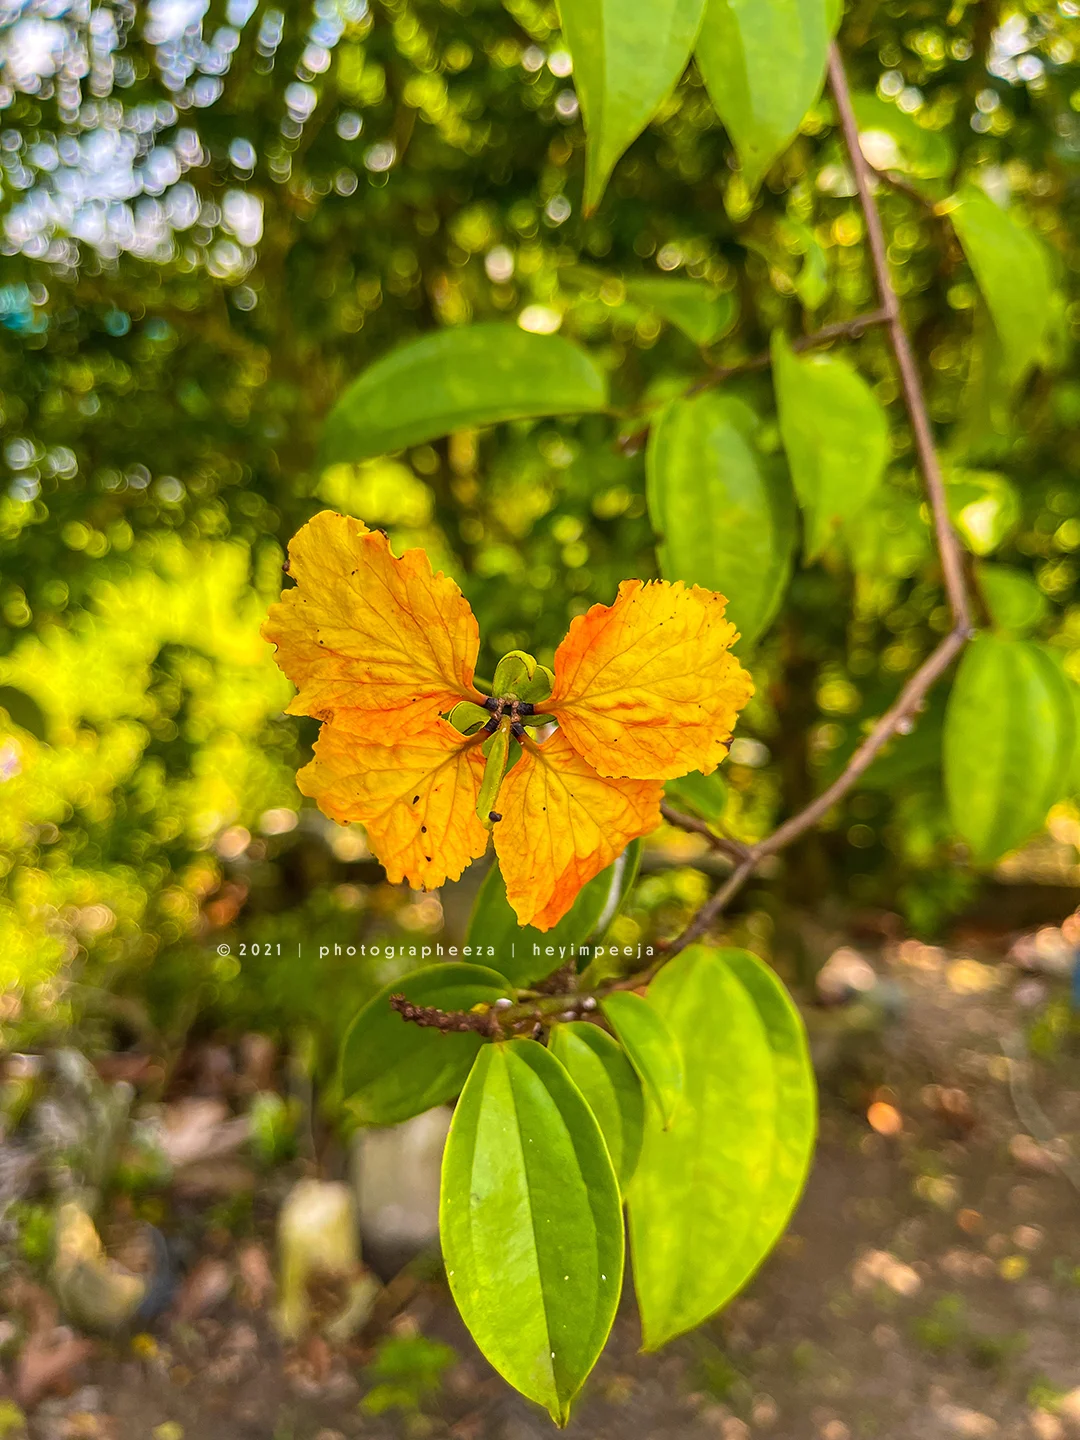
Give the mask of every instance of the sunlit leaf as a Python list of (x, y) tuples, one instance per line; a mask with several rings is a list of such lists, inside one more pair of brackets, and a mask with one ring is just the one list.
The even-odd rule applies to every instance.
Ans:
[(587, 135), (585, 204), (588, 211), (598, 204), (615, 164), (669, 95), (686, 68), (700, 26), (705, 0), (561, 0), (560, 7), (564, 38), (573, 57), (575, 85), (581, 106)]
[(829, 6), (826, 0), (708, 0), (695, 57), (714, 105), (738, 153), (747, 187), (754, 192), (774, 160), (788, 147), (806, 113), (820, 93), (825, 74), (829, 36)]
[(1076, 738), (1076, 720), (1068, 681), (1056, 659), (1034, 642), (985, 633), (977, 637), (963, 655), (949, 696), (944, 735), (944, 777), (952, 824), (979, 862), (990, 863), (1026, 840), (1041, 827), (1051, 806), (1064, 796)]
[(444, 1155), (440, 1216), (442, 1251), (450, 1287), (462, 1317), (486, 1358), (510, 1384), (547, 1409), (558, 1424), (566, 1424), (571, 1403), (599, 1355), (613, 1322), (621, 1288), (624, 1238), (618, 1183), (599, 1124), (558, 1059), (532, 1040), (487, 1046), (478, 1059), (455, 1111)]
[(337, 401), (327, 420), (323, 438), (322, 462), (356, 461), (421, 443), (465, 427), (483, 426), (509, 420), (604, 410), (606, 403), (606, 381), (583, 350), (562, 336), (534, 334), (511, 324), (487, 324), (443, 330), (406, 343), (378, 360), (360, 375)]
[(881, 171), (895, 170), (918, 180), (937, 179), (950, 174), (954, 163), (954, 147), (943, 133), (920, 124), (916, 117), (900, 109), (897, 104), (874, 93), (859, 93), (851, 97), (859, 129), (861, 147), (872, 165)]
[(1002, 342), (1004, 370), (1014, 382), (1019, 382), (1040, 356), (1052, 315), (1053, 284), (1046, 251), (1041, 241), (1010, 212), (1000, 207), (980, 187), (966, 186), (952, 199), (949, 215)]
[(623, 580), (612, 606), (597, 605), (575, 618), (555, 654), (556, 687), (545, 707), (556, 715), (569, 743), (603, 775), (671, 778), (695, 769), (709, 773), (725, 758), (736, 717), (754, 691), (750, 676), (729, 651), (737, 631), (726, 617), (724, 596), (695, 586)]
[(623, 1194), (635, 1170), (642, 1141), (644, 1118), (644, 1101), (641, 1083), (625, 1052), (617, 1041), (596, 1025), (583, 1022), (570, 1022), (553, 1026), (549, 1040), (549, 1050), (563, 1065), (581, 1092), (600, 1125)]
[(651, 832), (660, 824), (660, 781), (601, 777), (571, 744), (562, 727), (540, 745), (526, 740), (520, 759), (508, 773), (498, 800), (503, 819), (495, 827), (495, 845), (509, 903), (521, 923), (547, 932), (567, 914), (584, 884), (613, 864), (631, 841)]
[(359, 1011), (343, 1039), (339, 1065), (339, 1087), (347, 1108), (358, 1122), (368, 1125), (392, 1125), (457, 1096), (484, 1041), (474, 1032), (449, 1034), (405, 1021), (389, 1004), (391, 994), (400, 993), (417, 1006), (428, 1006), (449, 1011), (469, 1010), (479, 1004), (489, 1005), (513, 993), (509, 982), (497, 972), (477, 965), (446, 963), (420, 969), (390, 982)]
[(796, 530), (794, 497), (781, 461), (762, 452), (755, 441), (760, 423), (753, 411), (738, 398), (707, 393), (669, 405), (651, 430), (647, 458), (647, 496), (661, 570), (665, 578), (700, 585), (729, 596), (727, 614), (739, 630), (744, 650), (752, 646), (776, 614), (789, 577)]
[(733, 292), (719, 292), (704, 282), (670, 277), (638, 279), (627, 282), (626, 291), (629, 298), (673, 324), (695, 343), (704, 346), (714, 343), (732, 328), (738, 315), (737, 300)]
[(968, 548), (976, 555), (984, 556), (993, 553), (1013, 532), (1020, 522), (1022, 513), (1020, 498), (1015, 488), (1005, 476), (990, 471), (953, 469), (946, 474), (946, 495), (951, 519)]
[(838, 526), (858, 512), (880, 484), (888, 453), (888, 419), (866, 381), (844, 360), (831, 356), (798, 357), (780, 332), (773, 333), (773, 374), (782, 436), (789, 461), (794, 487), (805, 517), (805, 556), (810, 561), (819, 555)]
[(664, 1124), (669, 1124), (677, 1111), (684, 1092), (684, 1064), (680, 1046), (662, 1017), (649, 1001), (630, 991), (617, 991), (607, 996), (601, 1003), (602, 1012), (616, 1034)]
[(975, 568), (977, 586), (996, 629), (1014, 635), (1024, 635), (1037, 627), (1049, 614), (1050, 608), (1047, 597), (1030, 574), (1012, 567), (996, 563), (980, 563)]
[(521, 987), (552, 973), (570, 961), (578, 961), (580, 969), (587, 960), (587, 941), (600, 939), (624, 901), (637, 872), (642, 842), (635, 839), (612, 864), (583, 887), (569, 912), (546, 933), (520, 924), (506, 897), (506, 887), (497, 861), (491, 866), (477, 894), (466, 939), (466, 944), (495, 948), (500, 971)]
[(667, 1130), (655, 1108), (647, 1110), (645, 1142), (629, 1195), (631, 1249), (645, 1348), (650, 1351), (708, 1319), (744, 1285), (781, 1235), (805, 1182), (815, 1134), (815, 1088), (801, 1019), (775, 975), (748, 951), (692, 947), (665, 966), (650, 986), (650, 1001), (682, 1046), (687, 1067), (684, 1100)]

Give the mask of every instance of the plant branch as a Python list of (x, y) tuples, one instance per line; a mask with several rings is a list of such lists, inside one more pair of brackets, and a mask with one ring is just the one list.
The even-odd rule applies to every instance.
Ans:
[[(889, 324), (889, 312), (883, 307), (863, 313), (845, 321), (833, 323), (792, 341), (792, 349), (798, 352), (805, 352), (842, 339), (857, 339), (870, 327)], [(765, 350), (747, 359), (728, 366), (714, 367), (687, 389), (685, 396), (691, 396), (721, 383), (738, 374), (768, 368), (771, 363), (771, 351)]]
[(899, 298), (889, 274), (886, 239), (872, 191), (872, 171), (862, 152), (849, 88), (839, 47), (834, 41), (829, 52), (829, 82), (834, 96), (864, 218), (877, 287), (897, 363), (919, 460), (933, 514), (938, 552), (955, 625), (966, 632), (971, 627), (971, 612), (960, 547), (949, 517), (944, 481), (935, 447), (925, 397), (909, 337), (903, 323)]
[[(855, 338), (871, 325), (885, 324), (895, 356), (924, 481), (933, 514), (936, 543), (953, 620), (951, 631), (912, 674), (891, 707), (880, 717), (841, 773), (820, 795), (762, 840), (748, 847), (715, 835), (706, 823), (662, 803), (661, 810), (667, 822), (702, 836), (736, 863), (730, 875), (675, 939), (659, 943), (660, 957), (646, 970), (599, 986), (594, 994), (578, 992), (530, 999), (517, 1005), (502, 1002), (486, 1012), (439, 1012), (410, 1005), (401, 995), (390, 1001), (405, 1019), (446, 1030), (471, 1029), (498, 1038), (562, 1018), (570, 1019), (596, 1012), (600, 997), (615, 990), (635, 989), (647, 983), (665, 962), (704, 934), (746, 884), (764, 858), (779, 852), (817, 824), (852, 788), (890, 739), (910, 732), (928, 694), (973, 634), (971, 600), (961, 549), (949, 518), (944, 481), (935, 447), (927, 406), (911, 343), (903, 323), (899, 298), (890, 276), (883, 228), (873, 197), (872, 178), (875, 173), (862, 154), (847, 79), (839, 49), (834, 42), (829, 55), (829, 79), (856, 182), (880, 301), (880, 309), (822, 329), (794, 344), (801, 351), (842, 338)], [(742, 371), (767, 367), (770, 357), (765, 353), (732, 367), (714, 369), (686, 393), (692, 394)]]
[(718, 834), (704, 821), (676, 810), (666, 802), (662, 802), (660, 807), (662, 816), (669, 824), (685, 831), (703, 836), (709, 843), (711, 847), (737, 861), (744, 860), (749, 853), (749, 848), (738, 841)]

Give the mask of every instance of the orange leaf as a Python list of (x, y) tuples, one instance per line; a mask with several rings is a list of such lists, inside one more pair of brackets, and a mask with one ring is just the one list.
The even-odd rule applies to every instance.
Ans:
[(352, 711), (352, 724), (365, 721), (365, 734), (390, 741), (417, 730), (464, 698), (482, 700), (471, 684), (479, 645), (478, 624), (456, 584), (442, 573), (434, 574), (425, 551), (411, 548), (399, 558), (392, 556), (386, 536), (355, 519), (324, 510), (300, 530), (290, 544), (290, 572), (297, 582), (271, 610), (261, 633), (278, 647), (277, 663), (299, 690), (287, 711), (329, 721), (342, 711)]
[(449, 879), (457, 879), (470, 862), (485, 852), (488, 835), (474, 812), (485, 763), (479, 744), (467, 740), (446, 721), (438, 718), (419, 735), (391, 744), (380, 743), (340, 722), (324, 726), (314, 749), (314, 760), (298, 773), (297, 783), (302, 793), (315, 798), (322, 812), (338, 822), (357, 821), (365, 826), (370, 846), (384, 866), (391, 884), (406, 879), (412, 887), (436, 888)]
[(581, 887), (615, 860), (630, 841), (658, 827), (662, 785), (655, 780), (604, 779), (576, 752), (561, 729), (542, 745), (526, 740), (521, 756), (505, 777), (497, 804), (503, 819), (495, 825), (495, 845), (509, 901), (521, 924), (548, 931), (568, 911)]
[(734, 626), (724, 619), (725, 597), (700, 587), (686, 588), (683, 583), (623, 581), (613, 606), (594, 605), (585, 615), (575, 618), (555, 655), (555, 690), (543, 708), (555, 714), (571, 745), (604, 776), (670, 779), (697, 770), (710, 774), (725, 756), (737, 715), (753, 692), (752, 680), (728, 649), (738, 636)]

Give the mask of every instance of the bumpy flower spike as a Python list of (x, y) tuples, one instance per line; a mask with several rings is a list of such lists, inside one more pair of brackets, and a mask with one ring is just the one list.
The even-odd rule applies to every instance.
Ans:
[[(272, 609), (263, 631), (298, 693), (288, 710), (323, 721), (312, 763), (298, 774), (298, 786), (334, 820), (361, 822), (391, 881), (432, 888), (460, 875), (493, 836), (510, 903), (520, 922), (546, 931), (566, 913), (581, 887), (614, 860), (631, 840), (658, 826), (663, 781), (697, 769), (709, 774), (725, 756), (738, 712), (753, 692), (750, 678), (729, 651), (737, 633), (724, 616), (724, 597), (680, 583), (625, 581), (613, 606), (597, 605), (575, 620), (556, 653), (553, 673), (519, 650), (501, 660), (490, 697), (472, 684), (479, 637), (475, 620), (457, 585), (432, 567), (421, 549), (393, 557), (385, 536), (350, 518), (323, 511), (299, 532), (290, 546), (290, 573), (297, 582)], [(532, 732), (558, 724), (543, 742)]]

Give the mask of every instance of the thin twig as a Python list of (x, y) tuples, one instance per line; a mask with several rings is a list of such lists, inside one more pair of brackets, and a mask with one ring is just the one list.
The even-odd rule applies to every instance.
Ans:
[(725, 836), (719, 835), (704, 821), (694, 816), (684, 814), (663, 801), (661, 807), (661, 814), (668, 823), (687, 832), (703, 836), (713, 848), (736, 861), (742, 861), (749, 853), (749, 848), (740, 842)]
[(873, 196), (871, 171), (860, 147), (858, 127), (840, 51), (835, 41), (829, 52), (829, 80), (837, 108), (863, 214), (879, 296), (895, 354), (919, 460), (932, 509), (938, 550), (953, 618), (957, 628), (967, 631), (971, 624), (970, 604), (964, 576), (961, 549), (949, 517), (944, 482), (934, 443), (926, 402), (912, 348), (903, 322), (899, 298), (890, 276), (884, 231)]
[[(794, 350), (801, 353), (844, 339), (857, 339), (872, 327), (888, 324), (889, 317), (884, 309), (878, 308), (843, 321), (824, 326), (810, 334), (795, 338), (791, 343)], [(767, 369), (771, 362), (771, 351), (766, 350), (726, 366), (713, 367), (683, 390), (679, 398), (690, 398), (706, 390), (722, 384), (737, 375)], [(649, 432), (650, 422), (646, 421), (638, 430), (622, 437), (618, 445), (624, 453), (633, 454), (643, 444)], [(647, 412), (670, 402), (667, 398), (653, 401), (640, 409)]]
[(866, 164), (873, 177), (916, 202), (920, 207), (936, 218), (940, 218), (935, 206), (935, 202), (922, 193), (916, 186), (895, 171), (878, 167), (867, 160)]
[[(857, 339), (873, 326), (889, 324), (890, 315), (883, 307), (844, 321), (833, 323), (792, 341), (791, 348), (797, 352), (805, 352), (844, 339)], [(771, 351), (765, 350), (745, 360), (728, 366), (714, 367), (687, 389), (685, 396), (692, 396), (727, 380), (738, 374), (768, 368), (771, 363)]]

